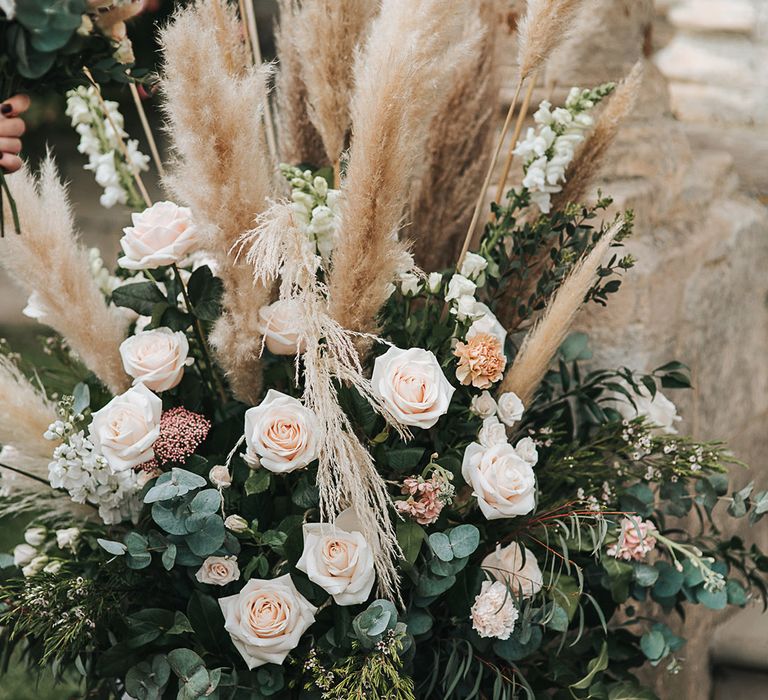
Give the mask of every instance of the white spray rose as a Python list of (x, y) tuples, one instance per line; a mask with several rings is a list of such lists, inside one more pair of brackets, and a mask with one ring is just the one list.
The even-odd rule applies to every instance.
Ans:
[(14, 565), (18, 567), (22, 567), (28, 564), (36, 557), (38, 553), (36, 548), (28, 544), (18, 544), (13, 551), (13, 555)]
[(515, 450), (521, 458), (532, 466), (536, 465), (538, 461), (538, 453), (535, 441), (529, 437), (525, 437), (520, 439), (515, 446)]
[(468, 331), (466, 336), (468, 340), (479, 334), (490, 334), (497, 337), (503, 349), (507, 335), (507, 331), (492, 312), (488, 306), (480, 302), (475, 301), (469, 317), (474, 319)]
[(503, 444), (507, 443), (506, 429), (505, 425), (500, 422), (496, 416), (490, 416), (484, 419), (482, 427), (478, 435), (478, 441), (485, 447), (490, 447), (497, 444)]
[(473, 296), (476, 290), (476, 286), (474, 282), (462, 275), (458, 274), (454, 274), (449, 282), (445, 300), (448, 301), (458, 300), (461, 296)]
[(93, 414), (89, 437), (96, 451), (104, 456), (112, 472), (125, 471), (153, 459), (154, 453), (152, 446), (159, 436), (162, 401), (143, 384), (139, 384), (123, 394), (114, 398), (104, 407)]
[(301, 329), (300, 324), (302, 317), (302, 312), (299, 301), (292, 299), (283, 299), (262, 307), (259, 311), (259, 319), (260, 323), (259, 330), (264, 336), (267, 349), (273, 354), (287, 356), (303, 352), (300, 335)]
[(225, 465), (216, 465), (209, 471), (209, 481), (215, 486), (220, 489), (229, 488), (232, 483), (232, 477), (228, 469)]
[(227, 517), (224, 522), (225, 527), (232, 532), (237, 533), (243, 533), (249, 530), (248, 522), (241, 516), (234, 514)]
[(481, 637), (505, 640), (511, 636), (519, 613), (505, 585), (499, 582), (483, 581), (481, 591), (476, 598), (471, 610), (472, 626)]
[(351, 508), (339, 514), (333, 525), (324, 523), (311, 523), (303, 525), (304, 547), (302, 555), (296, 566), (308, 575), (309, 579), (332, 595), (336, 604), (344, 606), (360, 604), (366, 601), (371, 592), (375, 578), (373, 553), (362, 533), (362, 526)]
[(376, 359), (371, 380), (373, 389), (386, 406), (399, 421), (406, 425), (422, 428), (429, 428), (435, 425), (441, 416), (446, 413), (455, 389), (450, 383), (443, 372), (436, 357), (432, 352), (419, 348), (405, 350), (392, 346), (386, 353)]
[(410, 272), (401, 274), (399, 280), (402, 293), (407, 296), (414, 296), (418, 294), (422, 285), (421, 279), (416, 275)]
[(187, 337), (183, 331), (174, 332), (164, 327), (138, 333), (124, 340), (120, 346), (120, 353), (126, 373), (134, 378), (134, 385), (141, 382), (153, 391), (162, 392), (177, 386), (182, 380), (185, 368), (194, 362), (188, 357), (189, 349)]
[(497, 402), (498, 406), (497, 410), (497, 414), (500, 420), (508, 426), (511, 427), (521, 419), (525, 409), (524, 405), (518, 396), (513, 392), (506, 392), (500, 396)]
[(442, 284), (442, 274), (438, 272), (433, 272), (428, 275), (427, 286), (428, 290), (433, 294), (438, 292)]
[(540, 591), (543, 585), (542, 573), (534, 555), (529, 549), (522, 547), (515, 541), (505, 547), (497, 546), (496, 550), (484, 558), (481, 567), (490, 573), (496, 580), (508, 585), (513, 594), (527, 598), (531, 597)]
[(231, 582), (238, 580), (240, 576), (240, 571), (238, 565), (236, 556), (208, 556), (194, 576), (201, 583), (212, 585), (224, 586)]
[(172, 202), (163, 201), (157, 203), (140, 213), (132, 213), (132, 226), (123, 229), (124, 234), (120, 242), (124, 255), (118, 262), (120, 266), (126, 269), (152, 269), (176, 263), (188, 254), (197, 241), (197, 232), (193, 223), (190, 208), (180, 207)]
[(268, 663), (282, 664), (288, 654), (298, 646), (301, 636), (313, 623), (317, 608), (309, 603), (297, 590), (289, 574), (271, 580), (251, 579), (238, 594), (218, 599), (225, 621), (225, 628), (250, 670)]
[(496, 414), (497, 408), (497, 404), (488, 390), (482, 392), (479, 396), (474, 396), (471, 401), (470, 406), (470, 411), (474, 414), (482, 418), (487, 418)]
[(474, 296), (468, 295), (461, 295), (455, 302), (454, 306), (451, 308), (450, 313), (455, 315), (459, 321), (463, 321), (467, 319), (472, 319), (476, 312), (476, 307), (478, 303)]
[(45, 542), (47, 535), (47, 530), (45, 527), (37, 526), (26, 529), (24, 537), (26, 543), (34, 547), (38, 547)]
[(71, 549), (73, 552), (76, 547), (80, 536), (80, 530), (76, 527), (72, 527), (68, 528), (64, 528), (56, 531), (56, 536), (57, 546), (61, 549)]
[(676, 405), (658, 390), (652, 399), (649, 390), (643, 385), (639, 385), (640, 394), (630, 388), (636, 406), (633, 406), (625, 396), (619, 394), (616, 408), (625, 420), (631, 420), (642, 416), (661, 433), (678, 434), (675, 424), (683, 419), (677, 413)]
[(460, 270), (460, 274), (465, 277), (474, 280), (488, 267), (488, 261), (482, 256), (471, 252), (467, 252), (462, 263)]
[(531, 466), (520, 457), (512, 446), (507, 443), (485, 447), (477, 443), (470, 443), (466, 449), (462, 465), (462, 474), (466, 482), (471, 486), (483, 515), (489, 520), (513, 517), (530, 513), (535, 508), (535, 477)]
[(269, 390), (260, 405), (247, 410), (245, 416), (245, 435), (247, 447), (247, 457), (259, 457), (261, 466), (275, 473), (288, 473), (305, 467), (318, 457), (322, 428), (316, 416), (298, 400), (274, 390)]

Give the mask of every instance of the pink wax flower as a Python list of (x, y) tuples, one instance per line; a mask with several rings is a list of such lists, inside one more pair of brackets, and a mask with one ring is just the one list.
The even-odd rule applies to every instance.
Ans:
[(394, 505), (397, 511), (401, 514), (411, 518), (421, 525), (430, 525), (437, 521), (443, 508), (452, 498), (454, 494), (454, 489), (447, 474), (442, 469), (437, 469), (430, 479), (425, 479), (421, 476), (411, 476), (404, 480), (401, 490), (404, 495), (408, 495), (408, 499), (396, 501)]
[(628, 561), (632, 560), (641, 561), (656, 547), (656, 538), (652, 535), (657, 531), (654, 523), (648, 520), (642, 521), (638, 519), (624, 518), (621, 523), (621, 530), (618, 542), (607, 549), (609, 555)]

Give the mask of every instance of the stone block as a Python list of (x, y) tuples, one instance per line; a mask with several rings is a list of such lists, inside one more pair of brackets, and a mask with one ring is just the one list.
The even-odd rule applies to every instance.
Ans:
[(750, 35), (754, 30), (757, 19), (757, 12), (753, 4), (748, 0), (686, 0), (671, 7), (668, 14), (670, 22), (681, 29), (710, 32), (732, 32)]
[(669, 80), (719, 85), (739, 89), (754, 89), (758, 71), (762, 71), (762, 66), (758, 66), (753, 45), (748, 38), (741, 36), (729, 36), (679, 33), (655, 57), (656, 64)]

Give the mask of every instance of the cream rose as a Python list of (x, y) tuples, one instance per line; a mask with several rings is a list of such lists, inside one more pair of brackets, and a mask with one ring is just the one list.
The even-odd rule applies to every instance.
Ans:
[(521, 547), (518, 543), (514, 542), (503, 548), (498, 546), (496, 550), (484, 558), (481, 567), (486, 570), (497, 580), (508, 585), (513, 593), (527, 598), (531, 597), (540, 591), (543, 585), (542, 573), (534, 555), (529, 549)]
[(538, 461), (538, 453), (536, 444), (532, 438), (528, 437), (525, 437), (519, 440), (515, 446), (515, 450), (520, 457), (531, 465), (532, 467), (536, 465)]
[(506, 443), (485, 447), (477, 443), (470, 443), (465, 450), (462, 467), (462, 474), (466, 482), (472, 486), (480, 508), (484, 516), (490, 520), (525, 515), (535, 508), (535, 478), (531, 465), (521, 458), (510, 444)]
[(224, 586), (239, 579), (240, 573), (236, 556), (208, 556), (194, 576), (201, 583), (213, 585)]
[(497, 444), (503, 444), (507, 443), (506, 427), (495, 416), (491, 416), (483, 420), (483, 425), (478, 434), (478, 441), (485, 447), (490, 447)]
[(284, 299), (262, 307), (259, 311), (260, 326), (259, 330), (264, 336), (267, 349), (275, 355), (293, 355), (305, 351), (300, 342), (300, 331), (299, 324), (301, 317), (301, 309), (298, 301), (294, 299)]
[(245, 434), (248, 458), (259, 458), (261, 466), (275, 473), (287, 473), (305, 467), (318, 457), (320, 440), (321, 427), (317, 417), (298, 400), (274, 390), (269, 390), (260, 405), (247, 410), (245, 416)]
[(189, 208), (179, 206), (171, 202), (164, 201), (157, 203), (140, 213), (132, 213), (132, 226), (123, 229), (124, 234), (120, 242), (124, 255), (118, 262), (121, 267), (134, 270), (151, 269), (176, 263), (188, 254), (196, 242), (197, 234)]
[(215, 465), (209, 472), (208, 478), (213, 485), (220, 489), (229, 488), (232, 483), (232, 477), (228, 468), (224, 465)]
[(104, 455), (112, 472), (121, 472), (153, 459), (154, 453), (152, 446), (159, 436), (162, 401), (143, 384), (139, 384), (123, 394), (114, 398), (105, 406), (93, 414), (90, 430), (90, 438), (97, 452)]
[(404, 349), (393, 347), (376, 359), (372, 376), (372, 384), (374, 391), (397, 419), (405, 425), (423, 428), (429, 428), (435, 425), (440, 417), (446, 413), (455, 390), (444, 374), (433, 352), (418, 348)]
[(521, 419), (524, 412), (524, 405), (518, 396), (513, 392), (506, 392), (500, 396), (497, 402), (497, 414), (500, 420), (508, 426), (512, 426)]
[(649, 390), (643, 385), (639, 385), (640, 393), (636, 392), (627, 385), (628, 389), (633, 396), (634, 407), (626, 396), (617, 394), (617, 409), (625, 420), (632, 420), (638, 417), (644, 417), (648, 423), (654, 426), (656, 433), (675, 434), (679, 433), (674, 424), (683, 419), (677, 414), (676, 405), (657, 389), (655, 396), (651, 397)]
[(471, 280), (460, 274), (454, 274), (449, 282), (445, 297), (445, 301), (450, 302), (466, 296), (473, 297), (477, 287)]
[(268, 663), (281, 664), (291, 650), (297, 646), (302, 635), (313, 623), (317, 608), (309, 603), (297, 590), (289, 574), (271, 580), (251, 579), (238, 594), (218, 599), (225, 621), (225, 628), (230, 635), (235, 646), (251, 670)]
[(497, 405), (491, 394), (487, 391), (483, 391), (480, 395), (473, 397), (470, 404), (470, 410), (473, 414), (485, 419), (495, 415), (497, 410)]
[(138, 333), (124, 340), (120, 346), (120, 353), (126, 373), (134, 378), (134, 384), (141, 382), (153, 391), (160, 392), (170, 389), (178, 385), (183, 377), (185, 367), (194, 361), (188, 357), (189, 350), (188, 339), (183, 331), (174, 332), (164, 327)]
[(308, 575), (309, 579), (329, 593), (337, 604), (342, 606), (360, 604), (366, 601), (370, 594), (375, 580), (373, 552), (362, 534), (362, 527), (352, 509), (348, 509), (337, 516), (333, 525), (321, 523), (311, 523), (303, 525), (304, 547), (302, 555), (296, 566)]

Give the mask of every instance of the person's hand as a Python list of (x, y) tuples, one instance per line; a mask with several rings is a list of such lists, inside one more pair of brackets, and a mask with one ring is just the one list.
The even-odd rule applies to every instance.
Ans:
[(26, 111), (30, 104), (30, 98), (26, 95), (16, 95), (0, 103), (0, 166), (5, 173), (11, 173), (21, 169), (22, 161), (19, 155), (22, 146), (21, 137), (25, 130), (25, 124), (19, 115)]

